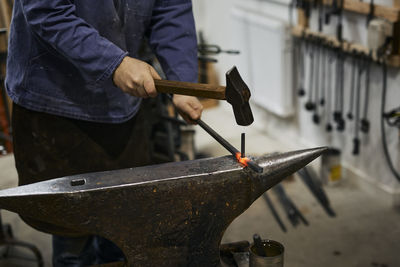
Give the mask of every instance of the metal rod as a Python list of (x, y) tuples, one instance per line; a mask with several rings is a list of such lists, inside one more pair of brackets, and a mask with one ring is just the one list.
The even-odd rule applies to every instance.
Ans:
[(216, 132), (208, 125), (203, 121), (200, 119), (197, 121), (196, 121), (200, 127), (201, 127), (210, 135), (219, 143), (233, 155), (236, 156), (237, 153), (241, 153), (226, 140)]
[(332, 110), (331, 108), (332, 104), (332, 96), (333, 92), (332, 87), (332, 78), (333, 74), (332, 67), (334, 59), (334, 56), (333, 56), (331, 51), (329, 51), (328, 58), (328, 73), (326, 89), (327, 90), (326, 95), (326, 122), (327, 120), (326, 126), (326, 130), (327, 132), (331, 132), (333, 127), (332, 126), (331, 122)]
[(363, 114), (361, 120), (361, 131), (364, 133), (368, 133), (370, 129), (370, 123), (368, 119), (369, 98), (370, 92), (370, 79), (371, 59), (371, 53), (366, 59), (366, 64), (365, 69), (366, 67), (365, 82), (365, 94), (364, 103)]
[(320, 70), (321, 48), (317, 43), (316, 45), (316, 55), (315, 72), (314, 83), (315, 83), (314, 87), (315, 101), (315, 113), (319, 112), (318, 111), (318, 107), (319, 91), (319, 80)]
[(300, 96), (304, 96), (305, 94), (305, 88), (304, 90), (305, 81), (304, 83), (305, 77), (305, 69), (303, 49), (303, 45), (302, 40), (299, 39), (298, 41), (297, 50), (298, 76), (299, 83), (298, 88), (298, 95)]
[(370, 73), (371, 63), (370, 59), (367, 59), (365, 79), (365, 96), (363, 114), (363, 118), (367, 118), (368, 114), (368, 109), (369, 105), (368, 104), (370, 89)]
[(254, 171), (258, 173), (262, 173), (263, 172), (263, 168), (261, 167), (253, 161), (251, 161), (247, 162), (247, 163), (249, 167), (250, 168)]
[(348, 119), (351, 120), (353, 119), (353, 109), (354, 103), (355, 85), (355, 78), (356, 74), (357, 62), (356, 55), (353, 55), (352, 65), (351, 74), (350, 92), (349, 109), (347, 115)]
[(360, 100), (361, 94), (360, 96), (361, 86), (361, 77), (363, 73), (364, 69), (362, 65), (364, 62), (360, 59), (358, 63), (358, 72), (356, 90), (356, 94), (355, 119), (355, 123), (354, 121), (355, 127), (354, 126), (355, 135), (353, 141), (353, 149), (352, 154), (355, 155), (359, 155), (360, 151), (360, 144), (359, 131), (360, 125), (359, 127), (360, 117)]
[[(216, 132), (208, 125), (203, 121), (199, 119), (195, 122), (201, 127), (209, 134), (219, 143), (225, 148), (236, 158), (237, 153), (242, 153), (239, 151), (226, 140)], [(249, 168), (258, 173), (262, 173), (264, 169), (254, 162), (250, 160), (250, 161), (247, 162)], [(169, 99), (170, 99), (172, 103), (172, 96), (168, 94), (166, 94)]]
[[(200, 119), (196, 121), (200, 127), (201, 127), (208, 133), (219, 143), (224, 147), (235, 157), (236, 157), (237, 153), (241, 153), (236, 148), (232, 146), (229, 142), (222, 137), (209, 126), (203, 121)], [(247, 162), (249, 168), (258, 173), (262, 173), (263, 172), (263, 168), (262, 168), (257, 164), (254, 162), (250, 160), (251, 161)]]
[(321, 89), (321, 95), (319, 103), (320, 106), (324, 106), (326, 101), (325, 99), (326, 97), (326, 89), (325, 85), (326, 77), (327, 61), (327, 53), (326, 48), (323, 47), (322, 50), (322, 63), (323, 61), (322, 70), (322, 78), (320, 87)]
[(241, 157), (244, 158), (245, 156), (245, 133), (242, 133), (241, 136)]
[[(308, 94), (309, 92), (308, 99), (308, 103), (311, 103), (312, 101), (313, 90), (313, 86), (314, 82), (313, 83), (314, 77), (314, 53), (312, 48), (308, 48), (310, 49), (309, 55), (310, 61), (309, 66), (309, 83)], [(310, 45), (311, 47), (311, 44)]]

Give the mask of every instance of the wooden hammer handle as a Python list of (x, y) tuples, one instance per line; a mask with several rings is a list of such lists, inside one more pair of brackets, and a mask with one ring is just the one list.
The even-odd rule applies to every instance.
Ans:
[(156, 90), (161, 93), (165, 93), (185, 95), (207, 98), (223, 100), (225, 99), (225, 95), (226, 87), (222, 86), (218, 86), (207, 84), (203, 84), (184, 82), (177, 81), (159, 80), (155, 80)]

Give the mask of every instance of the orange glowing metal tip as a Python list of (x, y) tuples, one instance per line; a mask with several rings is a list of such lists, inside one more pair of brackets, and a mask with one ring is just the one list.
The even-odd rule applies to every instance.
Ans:
[(241, 157), (241, 153), (239, 152), (236, 153), (236, 158), (239, 163), (246, 167), (248, 166), (248, 161), (249, 163), (250, 159), (246, 157)]

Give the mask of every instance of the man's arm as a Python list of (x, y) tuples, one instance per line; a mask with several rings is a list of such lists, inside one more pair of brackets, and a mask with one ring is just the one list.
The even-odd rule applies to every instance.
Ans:
[(156, 0), (152, 15), (151, 25), (147, 33), (150, 45), (157, 57), (166, 75), (169, 80), (176, 80), (190, 82), (197, 82), (197, 74), (198, 70), (197, 59), (197, 42), (195, 26), (192, 10), (192, 5), (191, 0)]
[[(192, 9), (192, 4), (191, 0), (157, 0), (153, 9), (151, 25), (147, 33), (150, 45), (157, 57), (168, 79), (173, 80), (192, 82), (197, 82), (198, 65), (197, 62), (197, 42), (196, 33)], [(203, 108), (200, 102), (195, 97), (174, 95), (174, 102), (183, 118), (188, 121), (200, 119)]]
[(99, 83), (111, 77), (115, 69), (121, 62), (127, 53), (99, 34), (97, 30), (92, 27), (82, 19), (76, 16), (76, 12), (75, 5), (69, 0), (20, 0), (26, 20), (29, 25), (31, 30), (37, 37), (41, 41), (62, 55), (81, 71), (80, 72), (87, 83)]

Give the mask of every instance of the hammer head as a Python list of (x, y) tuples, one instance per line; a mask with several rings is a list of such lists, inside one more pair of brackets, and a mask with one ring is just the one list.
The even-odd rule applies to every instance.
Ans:
[(242, 79), (236, 67), (231, 68), (226, 74), (226, 91), (225, 93), (226, 99), (232, 106), (236, 121), (238, 125), (245, 126), (252, 124), (254, 120), (252, 112), (249, 104), (249, 100), (251, 95), (250, 91), (248, 87)]

